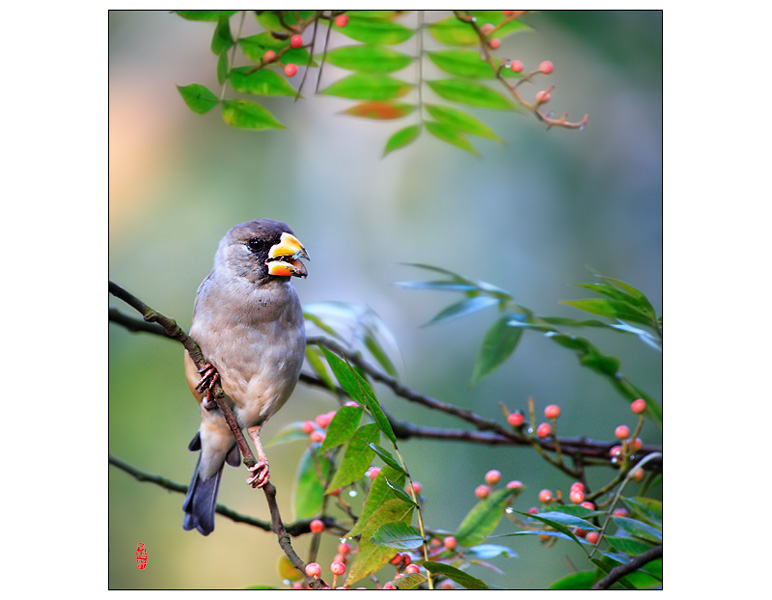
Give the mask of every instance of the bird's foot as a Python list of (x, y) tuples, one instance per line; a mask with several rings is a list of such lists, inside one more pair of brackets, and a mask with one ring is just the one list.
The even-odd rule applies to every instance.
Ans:
[(196, 390), (202, 394), (205, 390), (211, 391), (215, 384), (220, 378), (219, 374), (216, 368), (209, 363), (206, 364), (206, 365), (197, 371), (197, 372), (202, 374), (201, 378), (196, 386)]
[(254, 488), (261, 488), (269, 481), (269, 469), (267, 461), (262, 460), (248, 469), (252, 474), (247, 478), (246, 482)]

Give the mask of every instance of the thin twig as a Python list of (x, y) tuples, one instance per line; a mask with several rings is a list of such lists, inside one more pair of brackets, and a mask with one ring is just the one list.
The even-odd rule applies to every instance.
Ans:
[(603, 578), (593, 585), (592, 589), (607, 589), (624, 576), (637, 570), (652, 561), (663, 557), (663, 546), (661, 544), (634, 557), (628, 562), (614, 568)]

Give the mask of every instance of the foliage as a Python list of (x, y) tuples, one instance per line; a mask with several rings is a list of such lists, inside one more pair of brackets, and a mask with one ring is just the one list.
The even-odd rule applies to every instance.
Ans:
[[(225, 123), (235, 128), (253, 130), (284, 129), (283, 125), (258, 101), (260, 97), (279, 96), (300, 98), (310, 69), (317, 69), (316, 92), (353, 101), (353, 105), (343, 111), (345, 115), (387, 122), (402, 122), (386, 141), (384, 155), (409, 145), (425, 131), (435, 138), (473, 154), (478, 153), (468, 136), (502, 142), (501, 137), (466, 108), (500, 111), (530, 111), (549, 127), (583, 128), (587, 118), (577, 123), (568, 122), (566, 114), (557, 119), (539, 109), (548, 101), (548, 91), (530, 103), (519, 92), (520, 85), (552, 72), (538, 69), (528, 73), (513, 69), (511, 60), (493, 55), (504, 37), (532, 30), (521, 18), (525, 11), (456, 11), (450, 13), (394, 11), (176, 11), (179, 16), (192, 21), (207, 21), (215, 24), (210, 47), (215, 57), (219, 95), (198, 83), (177, 86), (182, 99), (193, 112), (202, 116), (220, 104)], [(328, 84), (321, 74), (325, 63), (345, 72), (343, 76)], [(427, 78), (424, 72), (441, 71), (439, 78)], [(331, 37), (337, 43), (344, 39), (343, 45), (329, 47)], [(230, 97), (233, 92), (247, 97)], [(425, 96), (438, 99), (427, 103)], [(443, 102), (463, 105), (463, 109)], [(257, 28), (259, 33), (245, 33)]]

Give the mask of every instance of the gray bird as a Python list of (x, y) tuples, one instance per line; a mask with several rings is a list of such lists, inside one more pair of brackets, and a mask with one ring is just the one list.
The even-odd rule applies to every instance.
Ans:
[(292, 277), (307, 277), (307, 269), (300, 259), (309, 259), (308, 253), (286, 224), (270, 219), (259, 219), (234, 226), (220, 242), (212, 270), (199, 287), (196, 298), (190, 335), (199, 345), (208, 365), (199, 371), (186, 351), (185, 367), (188, 383), (200, 406), (201, 426), (188, 448), (192, 451), (201, 451), (183, 506), (185, 530), (196, 529), (205, 536), (213, 530), (217, 495), (225, 462), (232, 466), (239, 466), (240, 454), (231, 430), (219, 409), (207, 410), (204, 400), (215, 381), (220, 380), (240, 427), (246, 428), (255, 445), (258, 460), (246, 482), (254, 487), (263, 487), (269, 478), (268, 464), (259, 436), (264, 423), (283, 406), (295, 388), (302, 366), (305, 350), (305, 333), (302, 309), (291, 281)]

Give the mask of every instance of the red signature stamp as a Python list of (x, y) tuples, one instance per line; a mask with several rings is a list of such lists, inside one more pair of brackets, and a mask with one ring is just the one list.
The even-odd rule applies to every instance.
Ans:
[(136, 558), (137, 566), (140, 570), (144, 570), (147, 565), (147, 550), (144, 543), (140, 542), (137, 547), (136, 552)]

